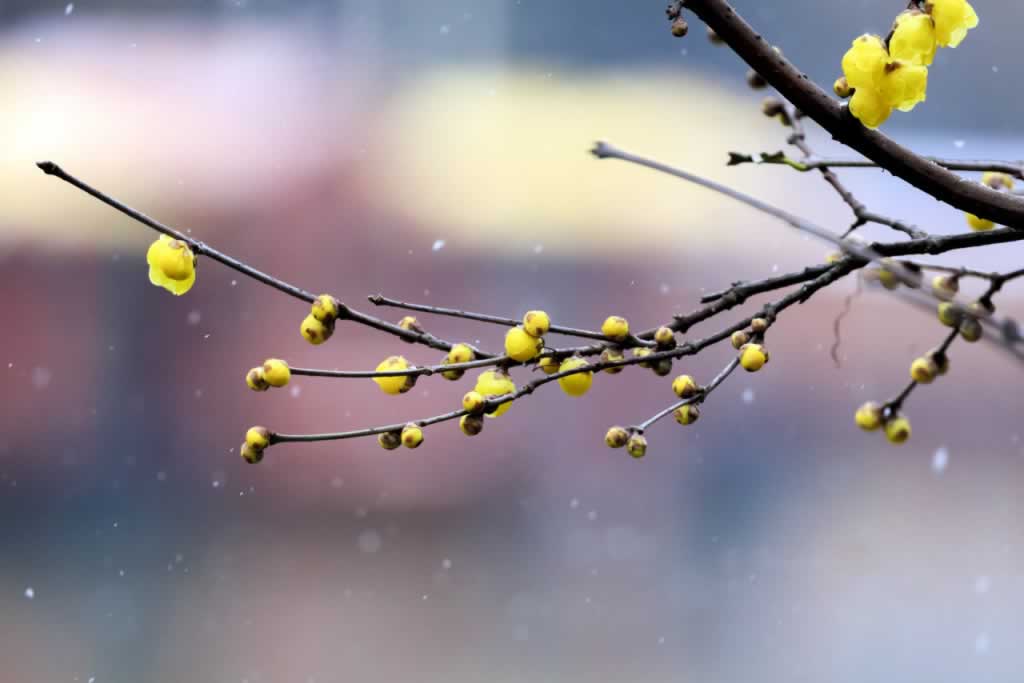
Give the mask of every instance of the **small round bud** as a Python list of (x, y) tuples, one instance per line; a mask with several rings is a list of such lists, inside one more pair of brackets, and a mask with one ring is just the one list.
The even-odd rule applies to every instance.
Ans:
[(751, 68), (746, 75), (746, 81), (748, 86), (753, 89), (763, 89), (768, 85), (766, 80), (757, 72)]
[(397, 431), (391, 431), (379, 434), (377, 438), (378, 443), (384, 450), (393, 450), (398, 448), (402, 443), (401, 434)]
[(628, 439), (626, 445), (627, 451), (629, 455), (636, 459), (640, 459), (645, 456), (647, 448), (647, 439), (641, 434), (632, 434)]
[(474, 436), (480, 434), (484, 425), (483, 419), (481, 417), (474, 415), (466, 415), (461, 417), (459, 423), (461, 431), (468, 436)]
[(531, 360), (539, 355), (543, 347), (543, 340), (530, 335), (520, 325), (509, 329), (505, 338), (505, 352), (508, 357), (519, 362), (525, 362)]
[[(393, 375), (391, 376), (374, 377), (373, 380), (385, 394), (395, 395), (408, 392), (415, 384), (415, 375)], [(407, 360), (401, 356), (389, 356), (376, 367), (376, 372), (387, 372), (407, 370), (410, 366)]]
[(539, 359), (536, 366), (539, 368), (547, 375), (555, 374), (558, 370), (560, 363), (557, 359), (551, 356), (546, 356)]
[(614, 341), (621, 342), (625, 340), (629, 335), (629, 325), (627, 319), (617, 316), (610, 316), (604, 322), (601, 327), (601, 332), (608, 338)]
[(974, 214), (969, 213), (965, 213), (966, 220), (969, 226), (973, 230), (982, 232), (992, 230), (995, 226), (994, 222), (985, 218), (981, 218)]
[(605, 443), (611, 448), (620, 448), (625, 447), (630, 436), (629, 431), (620, 426), (613, 426), (606, 432)]
[(677, 396), (682, 399), (693, 397), (700, 391), (699, 387), (692, 376), (685, 374), (675, 378), (672, 383), (672, 389)]
[(260, 426), (255, 426), (248, 429), (246, 433), (245, 443), (257, 451), (262, 451), (270, 445), (270, 434), (267, 428)]
[[(634, 347), (631, 354), (636, 358), (641, 358), (649, 356), (654, 352), (650, 348), (644, 347)], [(653, 366), (652, 362), (648, 361), (639, 363), (640, 367), (647, 368), (652, 368)]]
[(485, 396), (477, 391), (470, 391), (465, 394), (462, 400), (462, 404), (463, 408), (473, 414), (478, 414), (482, 412), (484, 408), (486, 399)]
[[(505, 370), (497, 369), (482, 372), (477, 380), (474, 391), (486, 397), (498, 397), (516, 392), (516, 386)], [(486, 413), (492, 417), (497, 417), (507, 412), (511, 407), (513, 401), (507, 401), (494, 408), (492, 412)]]
[(661, 358), (654, 362), (653, 363), (651, 368), (655, 375), (662, 377), (672, 374), (673, 362), (671, 358)]
[(967, 307), (967, 313), (976, 318), (987, 318), (995, 313), (995, 306), (990, 300), (984, 299), (980, 299), (971, 303)]
[(1012, 190), (1014, 186), (1014, 180), (1010, 175), (1000, 172), (984, 172), (981, 182), (992, 189), (997, 190)]
[(742, 367), (749, 372), (755, 372), (761, 369), (769, 359), (769, 355), (761, 344), (751, 343), (744, 346), (740, 351), (739, 360)]
[(935, 363), (937, 369), (937, 373), (939, 376), (944, 375), (949, 371), (949, 356), (944, 352), (932, 351), (925, 355)]
[[(424, 333), (424, 329), (415, 316), (404, 316), (397, 324), (398, 327), (407, 331), (421, 334)], [(416, 343), (412, 339), (402, 339), (408, 343)]]
[(784, 106), (781, 100), (775, 97), (767, 97), (762, 101), (761, 108), (762, 114), (768, 118), (772, 118), (780, 115), (784, 113)]
[(311, 306), (311, 315), (319, 321), (323, 323), (332, 323), (338, 318), (340, 310), (339, 302), (334, 297), (327, 294), (322, 294), (315, 299)]
[(938, 306), (937, 310), (938, 318), (943, 324), (949, 327), (957, 327), (960, 323), (963, 317), (963, 312), (956, 304), (949, 302), (941, 302)]
[(866, 431), (872, 431), (877, 429), (881, 426), (882, 420), (882, 406), (875, 402), (866, 402), (857, 409), (855, 416), (855, 421), (858, 427)]
[[(584, 371), (558, 378), (558, 382), (563, 391), (570, 396), (577, 397), (584, 395), (591, 388), (593, 380), (593, 373), (590, 371)], [(559, 372), (564, 372), (587, 366), (588, 362), (584, 359), (577, 356), (565, 359), (559, 367)]]
[(914, 360), (910, 368), (910, 375), (913, 380), (921, 384), (928, 384), (932, 382), (938, 374), (938, 366), (932, 358), (925, 356)]
[(550, 330), (550, 317), (546, 312), (538, 310), (526, 312), (523, 319), (523, 328), (529, 335), (540, 338)]
[(723, 45), (725, 41), (710, 27), (710, 26), (706, 27), (707, 37), (709, 41), (714, 45)]
[(671, 23), (671, 31), (672, 35), (678, 38), (684, 37), (688, 32), (688, 24), (682, 17), (678, 17)]
[(885, 268), (881, 268), (876, 271), (876, 275), (879, 283), (887, 290), (894, 290), (900, 285), (900, 280), (894, 272)]
[[(473, 349), (466, 344), (460, 343), (454, 345), (449, 351), (447, 355), (442, 361), (442, 365), (448, 365), (466, 363), (475, 360), (475, 353)], [(455, 381), (459, 379), (463, 376), (465, 371), (462, 369), (456, 369), (452, 370), (444, 370), (440, 373), (444, 378), (451, 381)]]
[(654, 340), (660, 349), (668, 349), (675, 348), (676, 344), (676, 339), (672, 330), (669, 327), (663, 326), (657, 329), (654, 336)]
[(733, 347), (737, 350), (750, 341), (750, 335), (744, 331), (736, 331), (731, 335), (730, 340)]
[(413, 423), (408, 423), (401, 431), (400, 436), (400, 440), (403, 445), (408, 448), (413, 449), (417, 448), (423, 441), (423, 433), (421, 428), (417, 425)]
[(266, 380), (263, 373), (263, 366), (259, 367), (255, 367), (249, 370), (246, 376), (246, 383), (249, 388), (255, 391), (267, 391), (270, 385)]
[(977, 318), (970, 316), (964, 316), (959, 327), (960, 336), (967, 342), (977, 342), (983, 335), (983, 329)]
[(256, 450), (247, 443), (243, 443), (240, 448), (240, 455), (248, 464), (257, 464), (262, 461), (264, 454), (263, 450)]
[(334, 331), (334, 326), (333, 322), (329, 323), (322, 322), (314, 317), (311, 312), (302, 322), (300, 329), (301, 335), (311, 344), (316, 345), (320, 345), (330, 338)]
[[(600, 358), (600, 362), (604, 363), (621, 361), (625, 359), (625, 356), (621, 349), (609, 347), (602, 351)], [(625, 369), (625, 366), (620, 365), (609, 367), (604, 369), (604, 372), (610, 374), (617, 374), (621, 372)]]
[(845, 76), (839, 78), (834, 82), (833, 87), (834, 93), (841, 99), (847, 99), (853, 94), (853, 90), (849, 84)]
[(752, 331), (756, 334), (762, 334), (768, 329), (769, 325), (768, 320), (762, 317), (752, 318), (750, 326)]
[(900, 415), (890, 418), (885, 424), (885, 433), (887, 438), (891, 443), (900, 444), (908, 440), (911, 434), (911, 427), (908, 419)]
[(932, 280), (932, 292), (939, 299), (947, 301), (951, 300), (955, 297), (959, 290), (959, 279), (953, 275), (949, 274), (936, 275)]
[(677, 422), (682, 425), (688, 425), (698, 420), (700, 416), (700, 412), (698, 406), (695, 404), (688, 404), (679, 407), (673, 411), (673, 415)]
[(290, 382), (291, 372), (289, 367), (286, 361), (280, 359), (270, 358), (265, 361), (263, 365), (263, 374), (264, 378), (269, 385), (273, 387), (280, 388), (285, 386)]

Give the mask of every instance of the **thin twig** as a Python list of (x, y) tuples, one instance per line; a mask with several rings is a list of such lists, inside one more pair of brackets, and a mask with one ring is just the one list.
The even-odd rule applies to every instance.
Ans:
[(655, 423), (674, 411), (683, 406), (695, 403), (701, 403), (739, 366), (739, 360), (737, 356), (731, 360), (712, 380), (707, 386), (702, 388), (696, 395), (683, 399), (665, 408), (632, 428), (634, 431), (642, 433)]

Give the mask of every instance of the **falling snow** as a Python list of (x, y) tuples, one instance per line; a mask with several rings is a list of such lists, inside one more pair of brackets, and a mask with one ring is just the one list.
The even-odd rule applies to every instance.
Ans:
[(432, 247), (432, 251), (437, 252), (444, 248), (446, 244), (445, 240), (441, 239), (434, 240)]
[(940, 447), (933, 455), (931, 465), (933, 472), (937, 474), (941, 474), (947, 469), (949, 458), (949, 453), (947, 447)]
[(34, 588), (30, 586), (25, 589), (24, 593), (24, 597), (30, 600), (33, 600), (35, 596)]

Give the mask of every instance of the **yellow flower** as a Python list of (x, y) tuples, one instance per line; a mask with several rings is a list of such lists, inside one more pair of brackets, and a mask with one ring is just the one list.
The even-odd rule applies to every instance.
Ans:
[(874, 402), (866, 402), (858, 408), (855, 415), (855, 419), (857, 426), (866, 431), (872, 431), (881, 427), (882, 415), (882, 407), (878, 404)]
[(332, 323), (338, 318), (339, 312), (339, 302), (332, 296), (327, 294), (323, 294), (318, 296), (311, 306), (311, 315), (319, 321), (323, 323)]
[(265, 391), (269, 389), (269, 384), (264, 375), (263, 366), (250, 369), (246, 376), (246, 383), (248, 387), (254, 391)]
[(893, 108), (882, 94), (871, 85), (856, 89), (848, 104), (850, 112), (866, 127), (873, 129), (885, 122), (892, 113)]
[(627, 338), (629, 334), (629, 325), (627, 319), (617, 316), (609, 316), (602, 325), (601, 331), (606, 337), (612, 340), (621, 342)]
[(929, 384), (934, 380), (938, 373), (938, 365), (932, 358), (926, 357), (919, 357), (913, 361), (910, 370), (910, 375), (915, 382), (922, 384)]
[(263, 457), (263, 450), (259, 450), (254, 448), (247, 443), (243, 443), (240, 448), (240, 455), (248, 464), (256, 464), (262, 461)]
[[(484, 396), (501, 396), (512, 393), (516, 390), (515, 385), (507, 373), (499, 370), (492, 370), (481, 373), (473, 390)], [(489, 416), (496, 417), (502, 415), (510, 409), (513, 401), (508, 401), (498, 406)]]
[(523, 319), (523, 329), (530, 335), (534, 337), (541, 337), (548, 332), (550, 325), (550, 317), (546, 312), (538, 310), (526, 312)]
[[(618, 362), (624, 360), (625, 356), (621, 349), (613, 347), (609, 347), (602, 351), (600, 358), (600, 362), (604, 363), (613, 362)], [(625, 366), (619, 365), (604, 368), (604, 372), (608, 374), (618, 374), (624, 370)]]
[(1000, 172), (988, 172), (983, 173), (981, 183), (995, 190), (1012, 190), (1014, 186), (1014, 178), (1007, 174)]
[(265, 361), (262, 369), (265, 381), (271, 386), (279, 388), (287, 385), (290, 379), (291, 373), (288, 364), (283, 360), (271, 358)]
[(933, 295), (940, 299), (948, 301), (952, 300), (956, 295), (959, 290), (958, 279), (950, 274), (941, 274), (933, 277), (932, 284), (932, 291)]
[[(590, 370), (585, 372), (580, 372), (559, 378), (558, 382), (563, 391), (568, 395), (576, 397), (584, 395), (591, 387), (593, 379), (593, 374)], [(564, 372), (588, 365), (587, 361), (580, 357), (571, 357), (563, 361), (559, 368), (559, 372)]]
[(465, 415), (460, 418), (460, 428), (463, 433), (468, 436), (474, 436), (480, 434), (484, 424), (482, 419), (478, 416), (472, 415)]
[(509, 329), (505, 338), (505, 351), (508, 356), (514, 360), (522, 362), (528, 361), (539, 355), (543, 347), (543, 340), (530, 335), (520, 325)]
[(194, 283), (196, 275), (195, 264), (196, 260), (194, 254), (186, 243), (163, 234), (149, 246), (146, 257), (149, 268), (149, 279), (152, 284), (163, 287), (172, 293), (179, 296), (190, 290)]
[(485, 399), (484, 395), (476, 391), (470, 391), (465, 394), (462, 401), (463, 408), (471, 413), (477, 413), (483, 410)]
[(746, 344), (741, 350), (739, 358), (741, 366), (749, 372), (755, 372), (761, 369), (769, 359), (768, 353), (764, 349), (762, 345), (754, 343)]
[(891, 62), (886, 66), (885, 74), (880, 83), (880, 92), (890, 106), (905, 112), (911, 110), (920, 102), (926, 100), (926, 95), (928, 71), (927, 67), (896, 60)]
[(647, 446), (647, 440), (642, 434), (634, 434), (628, 438), (626, 446), (628, 452), (633, 458), (638, 459), (645, 457)]
[(966, 342), (976, 342), (983, 336), (983, 329), (979, 321), (975, 318), (971, 316), (965, 316), (961, 322), (959, 328), (960, 335)]
[(560, 363), (553, 356), (545, 356), (538, 361), (537, 366), (539, 368), (547, 375), (555, 374), (558, 370)]
[(991, 230), (995, 227), (995, 223), (990, 220), (981, 218), (971, 213), (965, 213), (966, 220), (970, 228), (975, 231), (987, 231)]
[(911, 434), (911, 429), (909, 420), (901, 415), (888, 420), (885, 424), (885, 433), (887, 438), (891, 443), (898, 444), (902, 443), (908, 440)]
[[(458, 364), (470, 362), (475, 359), (475, 354), (472, 348), (466, 344), (459, 343), (452, 346), (442, 363), (445, 365)], [(465, 371), (460, 369), (442, 371), (441, 373), (444, 378), (453, 381), (460, 379), (463, 376)]]
[(682, 425), (687, 425), (691, 424), (699, 419), (700, 413), (698, 406), (695, 404), (686, 404), (673, 411), (673, 415), (677, 422)]
[(875, 89), (884, 74), (885, 65), (889, 59), (889, 54), (880, 36), (869, 34), (863, 34), (853, 41), (851, 46), (843, 56), (841, 64), (844, 76), (849, 86), (858, 90), (867, 89)]
[(931, 16), (917, 10), (907, 10), (898, 15), (894, 23), (892, 35), (889, 44), (889, 53), (894, 59), (903, 60), (913, 64), (927, 66), (932, 63), (936, 49), (936, 36), (934, 20)]
[[(396, 395), (409, 391), (415, 385), (415, 376), (409, 375), (374, 377), (373, 380), (385, 394)], [(398, 371), (407, 369), (411, 366), (403, 356), (389, 356), (376, 367), (376, 372)]]
[(269, 430), (261, 426), (255, 426), (248, 429), (246, 435), (246, 444), (252, 448), (261, 451), (270, 446)]
[(945, 325), (949, 327), (958, 327), (963, 317), (963, 312), (956, 304), (949, 302), (942, 302), (938, 304), (937, 311), (938, 319)]
[(936, 39), (939, 46), (956, 48), (966, 36), (967, 32), (978, 25), (979, 20), (972, 6), (965, 0), (927, 0), (926, 9), (934, 19)]

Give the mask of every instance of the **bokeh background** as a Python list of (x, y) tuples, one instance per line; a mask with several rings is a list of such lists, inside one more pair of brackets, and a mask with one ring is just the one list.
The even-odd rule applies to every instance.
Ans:
[[(699, 21), (684, 41), (669, 36), (661, 2), (160, 0), (2, 1), (0, 5), (0, 581), (0, 666), (6, 681), (706, 681), (1018, 681), (1024, 649), (1024, 458), (1017, 365), (993, 345), (954, 346), (950, 377), (915, 394), (908, 408), (915, 435), (899, 449), (855, 430), (851, 413), (862, 400), (888, 398), (904, 384), (909, 361), (944, 334), (932, 318), (881, 292), (863, 292), (844, 321), (840, 368), (829, 358), (833, 318), (855, 286), (852, 277), (786, 314), (769, 339), (773, 362), (762, 374), (732, 376), (708, 402), (701, 422), (685, 430), (667, 421), (650, 430), (650, 455), (639, 463), (601, 443), (608, 425), (640, 421), (672, 400), (667, 381), (642, 371), (601, 378), (583, 401), (546, 390), (522, 402), (470, 441), (450, 423), (430, 429), (421, 450), (382, 452), (372, 440), (274, 447), (260, 467), (243, 464), (236, 447), (251, 423), (289, 432), (338, 430), (434, 415), (456, 404), (468, 382), (424, 381), (401, 399), (382, 395), (369, 381), (299, 378), (287, 389), (256, 395), (243, 386), (244, 370), (272, 355), (306, 366), (366, 369), (396, 351), (424, 364), (439, 354), (345, 325), (325, 347), (308, 347), (297, 332), (307, 307), (205, 260), (193, 291), (179, 299), (147, 284), (144, 254), (152, 233), (32, 166), (47, 158), (127, 202), (281, 278), (359, 306), (368, 293), (514, 316), (541, 307), (563, 324), (592, 327), (614, 312), (645, 328), (696, 306), (701, 293), (822, 260), (827, 247), (679, 181), (586, 154), (597, 138), (704, 173), (840, 230), (848, 224), (847, 210), (818, 178), (772, 167), (725, 167), (726, 153), (780, 150), (786, 131), (762, 116), (736, 56), (705, 41)], [(960, 49), (939, 53), (926, 104), (887, 123), (886, 131), (922, 152), (965, 158), (1020, 157), (1020, 5), (992, 1), (978, 7), (983, 22)], [(804, 1), (735, 4), (816, 81), (831, 84), (847, 41), (863, 30), (883, 31), (899, 7), (879, 0), (830, 4)], [(965, 230), (962, 216), (881, 173), (849, 170), (842, 177), (873, 207), (944, 234)], [(1024, 246), (1007, 245), (938, 260), (981, 268), (1020, 267)], [(430, 332), (497, 347), (501, 329), (422, 316)], [(707, 379), (730, 358), (730, 348), (715, 347), (678, 367)], [(1001, 311), (1024, 315), (1017, 287), (999, 296)]]

